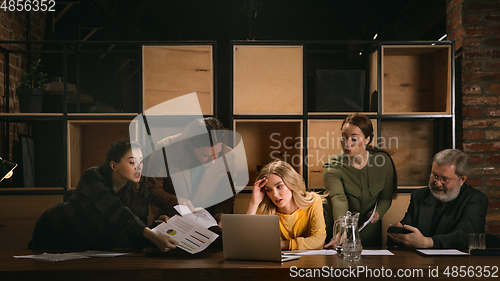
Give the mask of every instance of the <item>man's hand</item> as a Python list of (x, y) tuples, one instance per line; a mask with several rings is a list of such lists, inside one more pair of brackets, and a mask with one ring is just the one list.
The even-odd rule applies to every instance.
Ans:
[(168, 221), (169, 217), (165, 215), (160, 215), (156, 221), (157, 222), (159, 223), (164, 222), (166, 223)]
[(191, 212), (195, 213), (195, 208), (191, 201), (188, 199), (186, 199), (181, 197), (177, 197), (178, 204), (181, 205), (186, 205), (191, 211)]
[(406, 247), (411, 248), (431, 248), (434, 246), (432, 238), (423, 236), (420, 231), (416, 228), (408, 225), (401, 225), (401, 223), (398, 223), (397, 226), (402, 226), (406, 229), (412, 231), (412, 233), (404, 234), (388, 233), (388, 236), (394, 241), (403, 243)]

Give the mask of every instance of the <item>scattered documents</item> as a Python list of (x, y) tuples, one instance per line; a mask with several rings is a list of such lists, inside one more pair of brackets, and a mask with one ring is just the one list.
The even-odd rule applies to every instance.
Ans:
[(84, 255), (82, 256), (93, 257), (114, 257), (118, 256), (127, 255), (131, 253), (116, 252), (98, 251), (89, 251), (91, 250), (84, 252), (80, 252), (74, 253), (72, 254)]
[(361, 254), (362, 255), (394, 255), (393, 253), (388, 250), (363, 250)]
[(421, 254), (431, 256), (438, 256), (442, 255), (449, 256), (453, 255), (454, 256), (456, 255), (467, 256), (470, 254), (465, 252), (464, 252), (454, 249), (428, 249), (430, 250), (424, 249), (417, 249), (416, 251)]
[(113, 257), (117, 256), (126, 255), (130, 253), (111, 252), (97, 251), (88, 251), (86, 252), (78, 252), (64, 253), (50, 254), (46, 252), (42, 254), (34, 255), (14, 256), (14, 258), (21, 258), (36, 259), (52, 261), (62, 261), (80, 259), (84, 259), (94, 257)]
[(187, 206), (178, 205), (174, 207), (182, 216), (176, 215), (171, 218), (165, 223), (163, 222), (151, 230), (170, 236), (178, 243), (178, 247), (192, 254), (202, 251), (208, 247), (219, 235), (207, 229), (209, 227), (218, 225), (215, 219), (211, 216), (209, 212), (202, 208), (196, 208), (194, 213), (191, 212)]

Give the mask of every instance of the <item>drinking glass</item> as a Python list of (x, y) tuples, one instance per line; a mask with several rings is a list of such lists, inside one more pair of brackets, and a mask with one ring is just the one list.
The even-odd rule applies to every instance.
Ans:
[(349, 261), (359, 261), (361, 258), (362, 245), (361, 244), (361, 239), (357, 238), (358, 239), (344, 239), (342, 243), (343, 255), (344, 260)]
[(473, 249), (485, 249), (485, 234), (483, 233), (469, 233), (468, 236), (468, 244), (469, 252)]

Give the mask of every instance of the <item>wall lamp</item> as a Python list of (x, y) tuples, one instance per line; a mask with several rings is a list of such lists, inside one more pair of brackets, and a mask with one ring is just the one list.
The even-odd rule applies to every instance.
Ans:
[(13, 171), (17, 166), (17, 164), (7, 160), (5, 160), (0, 157), (0, 182), (11, 177), (13, 175)]

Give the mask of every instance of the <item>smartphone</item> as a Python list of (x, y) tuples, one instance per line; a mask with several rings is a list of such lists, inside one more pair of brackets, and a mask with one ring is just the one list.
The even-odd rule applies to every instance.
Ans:
[(390, 225), (388, 229), (387, 228), (387, 233), (391, 233), (406, 234), (412, 233), (412, 231), (408, 230), (401, 226)]

